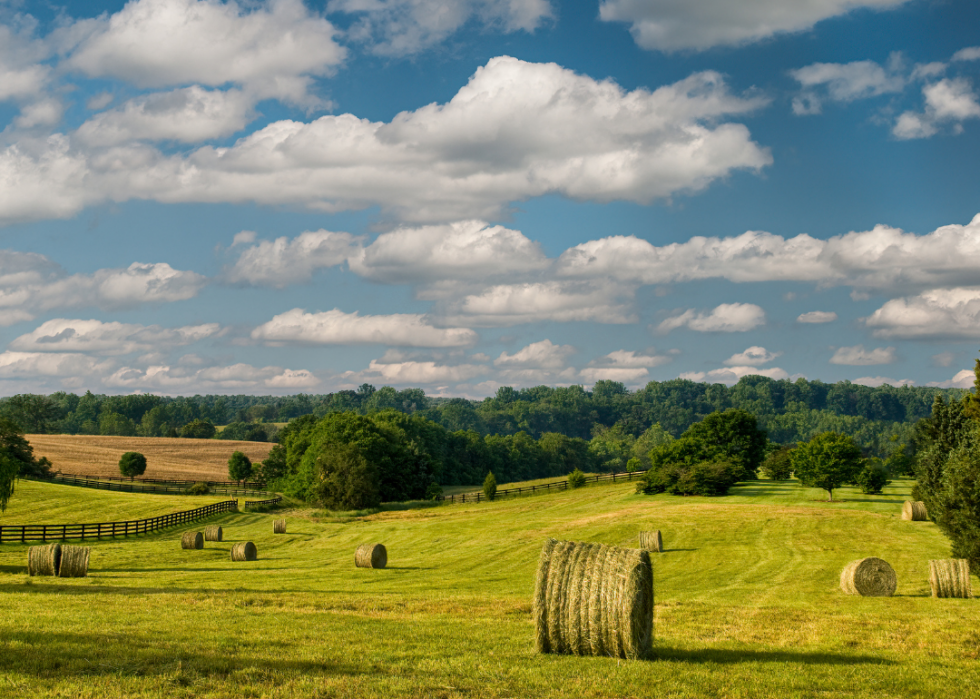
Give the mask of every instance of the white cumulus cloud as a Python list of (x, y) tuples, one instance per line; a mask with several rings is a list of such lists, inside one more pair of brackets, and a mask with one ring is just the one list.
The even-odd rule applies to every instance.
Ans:
[[(234, 265), (225, 271), (223, 278), (229, 283), (282, 288), (288, 285), (309, 282), (315, 270), (337, 266), (359, 251), (361, 238), (345, 232), (333, 232), (322, 229), (318, 231), (307, 231), (292, 239), (281, 237), (273, 241), (264, 240), (241, 251)], [(255, 234), (249, 230), (235, 235), (233, 247), (254, 242)]]
[(346, 313), (337, 309), (318, 313), (309, 313), (297, 308), (276, 316), (253, 330), (250, 336), (255, 340), (271, 343), (328, 344), (379, 344), (416, 347), (449, 347), (468, 346), (474, 344), (478, 338), (475, 332), (466, 328), (438, 328), (430, 325), (422, 315), (414, 314), (371, 315), (363, 316), (356, 312)]
[(121, 367), (103, 379), (103, 384), (109, 388), (160, 392), (173, 394), (242, 392), (266, 389), (283, 389), (296, 390), (312, 388), (321, 382), (310, 371), (285, 369), (276, 366), (256, 367), (242, 362), (228, 366), (218, 366), (201, 369), (183, 366), (153, 365), (146, 368)]
[(546, 339), (528, 345), (512, 355), (504, 352), (494, 361), (494, 365), (500, 367), (514, 367), (556, 370), (564, 367), (568, 357), (576, 351), (574, 347), (569, 345), (555, 345), (550, 340)]
[(657, 328), (659, 332), (668, 333), (678, 328), (685, 327), (700, 332), (744, 332), (755, 328), (765, 323), (765, 314), (762, 308), (754, 304), (738, 303), (721, 304), (709, 312), (699, 312), (691, 309), (662, 321)]
[(156, 352), (193, 343), (205, 338), (215, 336), (220, 330), (218, 323), (169, 328), (93, 320), (71, 319), (53, 319), (45, 322), (31, 332), (15, 338), (9, 345), (8, 349), (26, 352), (80, 352), (105, 355), (119, 355), (137, 352)]
[(735, 354), (731, 357), (723, 362), (725, 365), (732, 366), (746, 365), (753, 366), (758, 366), (772, 361), (783, 354), (780, 352), (770, 352), (763, 347), (759, 346), (752, 346), (740, 353)]
[(463, 382), (486, 373), (488, 369), (485, 365), (471, 364), (446, 365), (431, 361), (384, 362), (372, 359), (367, 369), (359, 372), (346, 372), (338, 378), (349, 383), (366, 382), (379, 382), (388, 385), (409, 385), (414, 386), (434, 384)]
[(838, 348), (830, 360), (831, 364), (858, 366), (889, 364), (897, 361), (896, 351), (894, 347), (878, 348), (866, 350), (862, 344), (854, 346)]
[(914, 380), (908, 379), (895, 380), (888, 377), (877, 376), (873, 377), (869, 376), (867, 377), (861, 377), (853, 380), (852, 383), (876, 388), (886, 384), (897, 387), (916, 385)]
[(820, 324), (832, 322), (837, 320), (838, 316), (836, 312), (820, 311), (813, 311), (800, 314), (797, 318), (797, 322), (807, 324)]
[(864, 321), (873, 330), (876, 337), (911, 339), (944, 338), (980, 338), (980, 288), (931, 289), (916, 296), (893, 299), (887, 302)]
[(941, 125), (952, 122), (955, 132), (962, 130), (961, 122), (980, 117), (980, 102), (971, 82), (964, 78), (942, 79), (922, 88), (925, 105), (924, 112), (907, 111), (899, 116), (893, 128), (893, 135), (900, 139), (926, 138), (938, 133)]
[(945, 388), (972, 388), (975, 380), (975, 372), (968, 370), (961, 370), (954, 375), (950, 380), (939, 382), (930, 382), (925, 385), (932, 387)]
[(790, 376), (783, 369), (776, 367), (763, 369), (753, 366), (732, 366), (717, 369), (706, 372), (687, 372), (680, 374), (679, 378), (697, 382), (735, 384), (744, 376), (755, 375), (763, 376), (777, 380), (785, 379)]
[(592, 321), (603, 323), (623, 323), (634, 322), (636, 318), (625, 299), (632, 300), (633, 290), (621, 286), (600, 283), (580, 282), (573, 283), (553, 281), (548, 282), (500, 285), (491, 287), (480, 293), (465, 296), (459, 303), (450, 303), (445, 316), (452, 321), (482, 326), (500, 326), (547, 321), (565, 322)]

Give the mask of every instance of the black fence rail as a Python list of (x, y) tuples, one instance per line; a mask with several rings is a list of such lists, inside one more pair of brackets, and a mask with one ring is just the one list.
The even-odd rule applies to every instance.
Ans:
[[(568, 480), (564, 480), (543, 484), (496, 490), (494, 500), (546, 492), (556, 492), (568, 489)], [(646, 469), (637, 471), (607, 474), (601, 474), (585, 477), (585, 483), (633, 481), (646, 474)], [(482, 491), (464, 493), (445, 496), (441, 499), (454, 503), (480, 502), (488, 499)]]
[(270, 499), (258, 501), (244, 501), (243, 505), (243, 509), (246, 509), (250, 507), (254, 507), (276, 505), (282, 502), (282, 496), (277, 496), (277, 497)]
[(146, 519), (88, 524), (69, 524), (53, 525), (47, 524), (25, 525), (8, 525), (0, 526), (0, 543), (39, 541), (58, 541), (63, 540), (125, 536), (142, 534), (201, 519), (223, 512), (235, 512), (238, 508), (237, 500), (228, 500), (199, 508)]
[(265, 486), (264, 482), (212, 481), (202, 479), (192, 480), (143, 478), (139, 477), (132, 479), (128, 477), (63, 473), (59, 471), (55, 476), (93, 480), (114, 481), (122, 482), (182, 486), (188, 487), (202, 482), (215, 487), (233, 487), (254, 490), (262, 490)]
[[(88, 477), (55, 474), (44, 477), (34, 476), (19, 476), (25, 480), (77, 486), (110, 491), (138, 493), (165, 494), (186, 494), (187, 487), (164, 485), (154, 485), (127, 481), (119, 482)], [(276, 495), (270, 491), (238, 488), (210, 487), (210, 494), (227, 495)]]

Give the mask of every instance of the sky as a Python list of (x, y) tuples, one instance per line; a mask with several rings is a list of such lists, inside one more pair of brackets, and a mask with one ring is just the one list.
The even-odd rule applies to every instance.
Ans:
[(0, 395), (57, 391), (181, 395), (326, 393), (367, 384), (423, 388), (429, 396), (488, 397), (501, 386), (572, 385), (614, 379), (633, 389), (675, 377), (731, 385), (747, 374), (876, 385), (971, 386), (980, 330), (980, 7), (974, 0), (576, 0), (153, 0), (66, 2), (0, 1)]

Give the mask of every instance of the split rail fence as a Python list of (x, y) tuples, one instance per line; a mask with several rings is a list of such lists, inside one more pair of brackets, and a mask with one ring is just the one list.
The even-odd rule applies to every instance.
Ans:
[[(153, 485), (137, 482), (108, 480), (99, 478), (64, 474), (54, 474), (47, 476), (21, 476), (21, 479), (91, 488), (95, 489), (120, 492), (170, 494), (186, 494), (186, 488), (200, 481), (189, 481), (187, 486), (161, 485)], [(259, 490), (248, 488), (234, 488), (210, 486), (210, 494), (225, 495), (275, 495), (272, 491)]]
[[(556, 492), (569, 489), (568, 480), (563, 480), (550, 483), (497, 490), (493, 500), (545, 492)], [(607, 474), (600, 474), (593, 476), (586, 476), (585, 484), (607, 481), (612, 482), (631, 481), (637, 479), (645, 474), (646, 470)], [(441, 499), (455, 503), (479, 502), (488, 500), (482, 491), (464, 493), (445, 496)]]

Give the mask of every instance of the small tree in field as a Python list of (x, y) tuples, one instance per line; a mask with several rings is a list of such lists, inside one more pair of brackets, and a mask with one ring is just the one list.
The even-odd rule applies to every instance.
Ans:
[(831, 502), (833, 490), (843, 485), (854, 482), (864, 465), (864, 458), (861, 450), (850, 436), (833, 432), (824, 432), (813, 437), (809, 442), (801, 443), (791, 452), (790, 461), (796, 476), (803, 485), (827, 490)]
[(567, 480), (569, 489), (576, 489), (585, 486), (586, 482), (586, 476), (581, 470), (576, 469), (570, 473)]
[(243, 453), (236, 450), (228, 460), (228, 471), (231, 479), (240, 482), (249, 478), (252, 472), (252, 464), (249, 458)]
[(492, 471), (488, 473), (483, 485), (483, 491), (486, 498), (492, 501), (495, 497), (497, 490), (497, 481)]
[(142, 453), (136, 452), (126, 452), (121, 457), (118, 464), (120, 473), (124, 476), (130, 477), (132, 481), (135, 477), (143, 475), (147, 467), (147, 462), (146, 458)]

